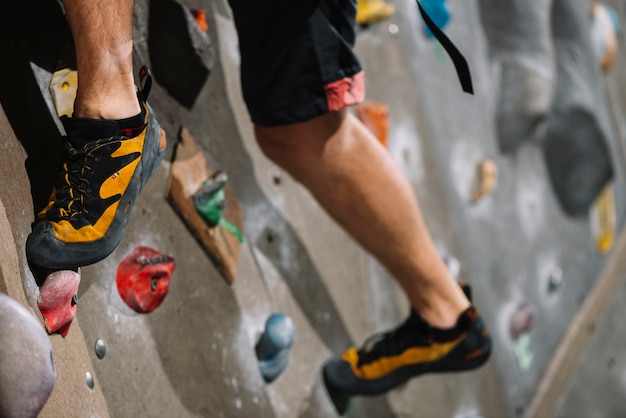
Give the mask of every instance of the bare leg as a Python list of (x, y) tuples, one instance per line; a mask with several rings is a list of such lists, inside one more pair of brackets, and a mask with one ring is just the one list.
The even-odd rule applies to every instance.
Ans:
[(132, 24), (133, 0), (111, 0), (103, 1), (63, 0), (64, 6), (75, 43), (79, 81), (74, 113), (75, 117), (118, 119), (139, 115), (140, 109), (135, 90), (132, 63)]
[(388, 153), (359, 121), (349, 113), (343, 111), (338, 113), (330, 113), (302, 123), (278, 127), (255, 127), (255, 133), (263, 152), (305, 186), (336, 221), (392, 273), (406, 293), (412, 306), (430, 325), (438, 327), (452, 327), (460, 314), (470, 303), (449, 274), (438, 253), (424, 223), (411, 187)]

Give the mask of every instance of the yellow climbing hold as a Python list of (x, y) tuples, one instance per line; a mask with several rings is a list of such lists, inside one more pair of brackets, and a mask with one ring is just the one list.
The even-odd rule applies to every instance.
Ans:
[(597, 249), (600, 254), (606, 254), (611, 250), (614, 244), (616, 224), (615, 203), (614, 190), (612, 184), (608, 184), (602, 191), (594, 203), (591, 210), (591, 226)]
[(357, 9), (356, 20), (358, 24), (365, 25), (377, 22), (389, 18), (394, 14), (395, 10), (394, 6), (385, 2), (382, 0), (357, 0)]
[(485, 196), (492, 192), (495, 188), (497, 184), (498, 170), (496, 165), (492, 160), (484, 159), (478, 163), (474, 179), (473, 180), (471, 188), (471, 202), (475, 203), (482, 199)]
[(73, 112), (74, 99), (75, 99), (78, 83), (77, 71), (69, 68), (65, 68), (54, 72), (50, 85), (50, 90), (57, 114), (59, 117), (64, 115), (71, 116)]

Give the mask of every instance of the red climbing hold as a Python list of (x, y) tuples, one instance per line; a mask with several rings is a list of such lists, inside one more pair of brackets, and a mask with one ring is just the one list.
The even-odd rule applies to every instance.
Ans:
[(60, 332), (63, 337), (67, 336), (72, 321), (76, 315), (77, 301), (77, 294), (80, 282), (80, 268), (77, 272), (70, 270), (62, 270), (53, 272), (47, 276), (40, 290), (40, 294), (38, 300), (38, 305), (44, 318), (45, 326), (49, 334)]
[(175, 267), (175, 261), (173, 257), (165, 255), (154, 249), (143, 246), (137, 246), (133, 252), (123, 259), (118, 267), (116, 281), (118, 291), (121, 297), (130, 308), (140, 313), (150, 313), (160, 305), (167, 294), (169, 289), (171, 275)]

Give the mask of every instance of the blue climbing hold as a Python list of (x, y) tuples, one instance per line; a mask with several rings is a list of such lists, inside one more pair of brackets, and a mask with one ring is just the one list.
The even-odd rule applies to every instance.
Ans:
[[(439, 29), (443, 30), (450, 20), (451, 16), (449, 11), (445, 3), (445, 0), (419, 0), (419, 2), (426, 13), (431, 19)], [(423, 23), (423, 29), (425, 34), (429, 39), (433, 39), (435, 36), (425, 23)]]
[(295, 325), (292, 319), (288, 316), (282, 313), (274, 313), (267, 319), (264, 332), (256, 345), (255, 349), (262, 377), (268, 383), (276, 379), (284, 370), (287, 366), (289, 360), (290, 352), (295, 336)]

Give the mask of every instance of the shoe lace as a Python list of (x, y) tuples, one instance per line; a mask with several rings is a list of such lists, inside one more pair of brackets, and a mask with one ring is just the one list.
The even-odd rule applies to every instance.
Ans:
[(397, 354), (405, 349), (408, 345), (427, 345), (430, 341), (429, 337), (422, 334), (413, 326), (408, 318), (404, 323), (394, 329), (377, 333), (367, 338), (359, 350), (358, 349), (359, 364), (366, 363), (371, 359)]
[(64, 143), (67, 159), (63, 166), (56, 194), (57, 196), (54, 207), (58, 211), (57, 219), (73, 220), (77, 215), (89, 213), (85, 204), (86, 196), (88, 193), (86, 189), (89, 184), (89, 176), (94, 174), (93, 163), (98, 161), (99, 157), (93, 152), (101, 147), (108, 139), (90, 142), (79, 148), (75, 148), (68, 140)]

